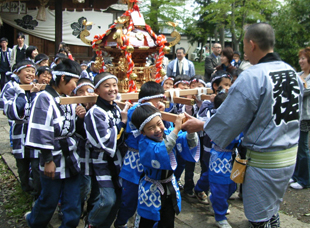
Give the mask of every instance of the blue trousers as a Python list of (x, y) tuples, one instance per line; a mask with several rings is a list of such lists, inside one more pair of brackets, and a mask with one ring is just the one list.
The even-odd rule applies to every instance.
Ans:
[(176, 152), (176, 156), (177, 166), (176, 170), (174, 172), (175, 176), (177, 181), (179, 181), (180, 178), (185, 168), (186, 161), (182, 158), (179, 152)]
[(94, 198), (94, 200), (92, 196), (90, 200), (94, 202), (93, 207), (89, 213), (88, 218), (88, 223), (96, 227), (105, 228), (110, 228), (115, 218), (120, 205), (121, 191), (116, 192), (114, 188), (100, 188), (96, 180), (93, 184), (92, 194), (97, 196)]
[(122, 185), (123, 183), (121, 199), (121, 204), (119, 209), (117, 218), (114, 224), (115, 228), (116, 227), (127, 224), (128, 220), (133, 216), (137, 208), (138, 198), (138, 191), (139, 185), (123, 179)]
[(295, 170), (292, 178), (305, 188), (309, 188), (310, 186), (310, 156), (308, 142), (308, 132), (306, 132), (300, 131), (300, 134), (298, 148), (296, 163)]
[[(210, 154), (209, 152), (205, 152), (201, 158), (200, 160), (203, 161), (204, 165), (204, 166), (201, 165), (202, 169), (202, 173), (199, 180), (197, 182), (195, 187), (195, 191), (197, 192), (201, 192), (203, 191), (207, 193), (208, 192), (210, 187), (209, 186), (209, 166)], [(203, 169), (203, 167), (206, 167), (206, 168)]]
[(222, 184), (214, 183), (210, 182), (210, 188), (211, 194), (210, 199), (215, 215), (215, 220), (218, 221), (227, 220), (226, 216), (225, 215), (229, 206), (227, 201), (230, 197), (236, 190), (237, 186), (236, 183), (226, 184)]
[(34, 228), (39, 228), (46, 227), (51, 219), (58, 203), (59, 198), (62, 192), (61, 200), (62, 204), (61, 209), (63, 213), (63, 217), (62, 222), (60, 228), (74, 228), (78, 226), (80, 217), (81, 206), (80, 199), (80, 179), (79, 174), (75, 176), (70, 178), (62, 179), (52, 179), (41, 176), (41, 181), (42, 189), (41, 193), (34, 206), (31, 212), (26, 219), (29, 227)]

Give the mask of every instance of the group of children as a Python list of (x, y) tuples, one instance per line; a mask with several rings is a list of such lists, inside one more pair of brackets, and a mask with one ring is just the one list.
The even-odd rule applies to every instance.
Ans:
[[(138, 102), (132, 105), (128, 103), (122, 111), (116, 103), (118, 95), (117, 77), (106, 72), (97, 74), (93, 80), (81, 77), (81, 66), (72, 60), (64, 59), (51, 70), (44, 66), (38, 67), (31, 61), (25, 60), (17, 65), (15, 74), (2, 91), (1, 96), (4, 113), (9, 119), (13, 149), (23, 190), (34, 194), (35, 202), (31, 212), (26, 213), (25, 217), (29, 226), (33, 228), (47, 226), (58, 204), (61, 203), (62, 227), (77, 227), (81, 217), (85, 217), (85, 227), (109, 227), (114, 223), (114, 227), (127, 227), (128, 220), (137, 212), (136, 227), (174, 227), (174, 217), (181, 211), (180, 178), (185, 168), (185, 178), (184, 193), (190, 197), (195, 197), (204, 204), (211, 204), (219, 227), (230, 227), (225, 216), (229, 211), (227, 200), (236, 189), (236, 184), (229, 179), (232, 166), (232, 161), (235, 150), (240, 144), (242, 135), (237, 138), (226, 148), (220, 148), (203, 132), (189, 134), (182, 130), (182, 122), (186, 120), (186, 114), (208, 121), (225, 99), (233, 78), (226, 71), (217, 71), (208, 86), (199, 75), (191, 78), (185, 75), (164, 78), (161, 85), (152, 81), (144, 83), (140, 89)], [(165, 90), (170, 90), (172, 94), (179, 90), (191, 88), (205, 88), (209, 86), (214, 90), (212, 101), (202, 101), (199, 95), (192, 96), (196, 102), (194, 106), (174, 104), (172, 95), (169, 109), (163, 104)], [(96, 103), (62, 105), (61, 98), (68, 96), (91, 96), (98, 95)], [(200, 178), (195, 187), (193, 179), (195, 164), (200, 160), (202, 169)], [(161, 120), (161, 111), (178, 114), (174, 123)], [(30, 91), (23, 90), (19, 84), (32, 84)], [(29, 185), (29, 167), (31, 163), (33, 186)], [(83, 208), (87, 200), (87, 209)]]

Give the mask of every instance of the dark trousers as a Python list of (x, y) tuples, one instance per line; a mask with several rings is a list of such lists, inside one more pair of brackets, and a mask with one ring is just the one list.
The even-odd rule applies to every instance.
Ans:
[(310, 186), (310, 156), (308, 142), (308, 132), (300, 131), (300, 135), (299, 139), (297, 156), (295, 170), (292, 178), (304, 187), (309, 188)]
[(119, 209), (117, 218), (114, 223), (115, 228), (116, 227), (127, 224), (128, 220), (134, 215), (137, 208), (138, 198), (138, 191), (139, 185), (123, 179), (122, 185), (122, 189), (121, 204)]
[[(24, 158), (22, 159), (16, 159), (16, 163), (18, 170), (19, 176), (21, 183), (22, 190), (25, 192), (31, 192), (37, 199), (40, 194), (41, 190), (40, 174), (39, 167), (39, 159), (37, 158)], [(31, 163), (31, 167), (33, 176), (33, 190), (32, 188), (29, 184), (29, 171), (30, 165)]]
[(8, 82), (10, 80), (10, 76), (6, 76), (6, 72), (0, 72), (1, 76), (0, 87), (1, 85), (1, 90), (2, 90), (6, 82)]
[(47, 178), (41, 175), (42, 190), (40, 196), (36, 202), (31, 212), (26, 219), (29, 227), (34, 228), (42, 228), (47, 226), (52, 217), (54, 213), (60, 197), (61, 195), (61, 203), (62, 201), (61, 210), (63, 213), (63, 217), (61, 227), (72, 228), (76, 228), (79, 223), (81, 210), (80, 195), (80, 179), (79, 175), (64, 179), (54, 179)]
[(160, 221), (155, 221), (151, 220), (141, 217), (140, 219), (139, 228), (153, 228), (153, 226), (157, 223), (158, 223), (158, 228), (174, 228), (175, 212), (173, 206), (172, 198), (169, 196), (164, 195), (164, 196), (161, 197), (161, 204), (160, 217)]

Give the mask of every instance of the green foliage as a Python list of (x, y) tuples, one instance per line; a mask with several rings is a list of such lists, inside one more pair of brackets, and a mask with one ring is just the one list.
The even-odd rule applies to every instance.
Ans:
[(258, 21), (267, 21), (271, 16), (278, 4), (278, 0), (259, 0), (261, 1), (253, 0), (217, 0), (219, 1), (214, 1), (202, 8), (202, 11), (206, 12), (206, 16), (204, 16), (204, 20), (210, 23), (215, 23), (218, 28), (224, 28), (229, 30), (232, 35), (233, 48), (237, 50), (239, 49), (239, 43), (242, 41), (244, 33), (244, 27), (246, 24), (250, 24), (254, 23)]
[(152, 30), (158, 35), (159, 31), (165, 27), (169, 27), (164, 23), (170, 21), (174, 22), (179, 21), (183, 21), (184, 17), (185, 17), (189, 14), (188, 13), (184, 6), (187, 1), (188, 0), (150, 0), (143, 2), (143, 4), (139, 5), (140, 8), (143, 13), (146, 23), (151, 26)]
[(276, 16), (272, 17), (271, 22), (275, 30), (276, 34), (276, 45), (275, 49), (280, 55), (283, 60), (299, 70), (298, 57), (298, 51), (303, 48), (307, 46), (310, 39), (309, 28), (310, 30), (310, 17), (309, 0), (288, 0), (277, 12)]
[(204, 70), (205, 72), (204, 65), (204, 61), (202, 62), (195, 62), (197, 61), (193, 62), (195, 67), (195, 74), (198, 75), (204, 75)]

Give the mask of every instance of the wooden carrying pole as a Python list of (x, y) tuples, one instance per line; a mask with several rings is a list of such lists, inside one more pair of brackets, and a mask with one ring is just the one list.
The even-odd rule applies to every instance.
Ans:
[[(174, 114), (161, 111), (163, 121), (164, 120), (170, 122), (175, 122), (176, 118), (179, 115)], [(117, 105), (122, 109), (124, 109), (124, 108), (126, 104), (125, 102), (116, 101)]]

